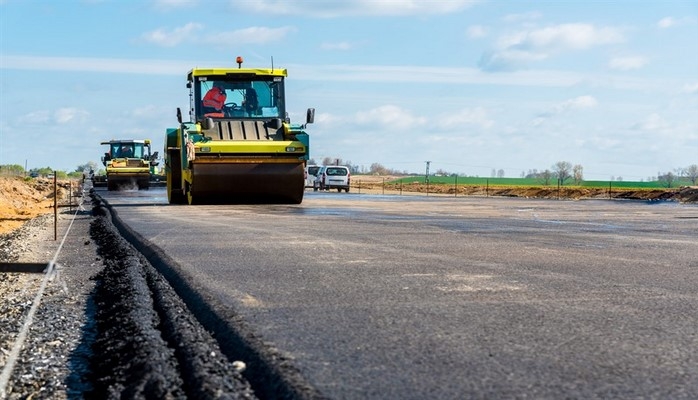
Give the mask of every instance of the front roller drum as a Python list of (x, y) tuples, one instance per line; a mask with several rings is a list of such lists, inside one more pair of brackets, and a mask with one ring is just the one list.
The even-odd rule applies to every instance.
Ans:
[(187, 189), (187, 197), (190, 204), (205, 203), (249, 203), (253, 204), (266, 203), (300, 204), (303, 198), (304, 190), (304, 168), (302, 163), (197, 163), (192, 163), (192, 180)]

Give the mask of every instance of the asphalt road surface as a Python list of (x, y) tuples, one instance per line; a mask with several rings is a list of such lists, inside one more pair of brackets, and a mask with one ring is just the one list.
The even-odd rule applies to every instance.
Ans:
[(472, 197), (390, 196), (308, 191), (301, 205), (245, 205), (169, 206), (163, 189), (154, 188), (148, 191), (98, 192), (130, 227), (175, 260), (200, 289), (240, 316), (268, 344), (289, 357), (307, 381), (326, 397), (339, 399), (582, 398), (698, 398), (698, 206), (665, 202), (567, 201)]

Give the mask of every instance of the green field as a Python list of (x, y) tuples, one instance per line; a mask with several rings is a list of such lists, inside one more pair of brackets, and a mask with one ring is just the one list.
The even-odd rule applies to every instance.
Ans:
[[(455, 185), (478, 186), (511, 186), (546, 187), (540, 179), (530, 178), (492, 178), (470, 177), (438, 176), (429, 176), (429, 185)], [(577, 186), (570, 179), (562, 186), (569, 187), (608, 188), (609, 184), (613, 188), (636, 189), (667, 189), (666, 182), (654, 181), (648, 182), (626, 181), (583, 181)], [(386, 184), (410, 184), (414, 183), (425, 184), (425, 176), (408, 176), (396, 180), (386, 181)], [(690, 186), (691, 182), (687, 180), (677, 180), (672, 183), (671, 187), (676, 188), (683, 186)], [(553, 179), (547, 187), (557, 187), (557, 182)], [(360, 175), (354, 179), (361, 180)]]

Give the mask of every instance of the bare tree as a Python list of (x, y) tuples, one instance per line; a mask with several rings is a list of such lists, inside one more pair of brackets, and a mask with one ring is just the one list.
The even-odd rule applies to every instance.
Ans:
[(373, 175), (386, 175), (386, 170), (387, 170), (382, 164), (378, 163), (372, 163), (369, 168), (369, 173)]
[(78, 165), (75, 170), (77, 172), (83, 172), (97, 169), (98, 168), (98, 164), (94, 161), (90, 161), (85, 164), (79, 165)]
[(564, 161), (558, 161), (553, 167), (553, 171), (555, 175), (559, 181), (561, 185), (564, 185), (564, 182), (571, 177), (572, 165), (571, 163)]
[(538, 173), (538, 177), (542, 184), (546, 186), (549, 186), (552, 179), (554, 175), (551, 171), (546, 169), (545, 171)]
[(683, 176), (687, 177), (691, 182), (695, 186), (698, 180), (698, 165), (694, 164), (692, 164), (684, 169), (683, 172)]
[(336, 159), (331, 157), (324, 157), (322, 161), (322, 165), (334, 165)]
[(580, 185), (583, 180), (583, 169), (582, 165), (578, 164), (573, 167), (573, 179), (575, 183), (575, 185)]
[(672, 172), (668, 172), (665, 174), (658, 173), (658, 181), (664, 186), (668, 188), (671, 188), (673, 184), (674, 184), (676, 180), (676, 176)]
[(499, 178), (503, 178), (505, 173), (506, 172), (502, 169), (499, 169), (497, 172), (497, 177)]

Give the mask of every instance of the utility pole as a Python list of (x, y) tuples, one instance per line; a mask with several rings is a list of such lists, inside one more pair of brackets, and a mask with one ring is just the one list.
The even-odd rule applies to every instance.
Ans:
[(428, 197), (429, 191), (429, 166), (431, 161), (425, 161), (426, 165), (426, 173), (425, 177), (426, 189), (426, 194)]
[(425, 182), (427, 182), (428, 184), (429, 178), (429, 170), (430, 162), (432, 161), (425, 161), (426, 165), (426, 167)]

